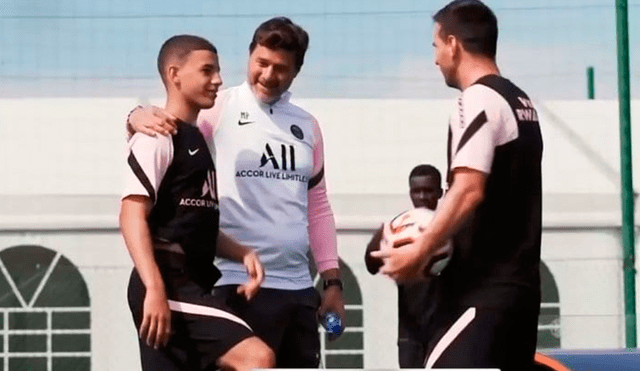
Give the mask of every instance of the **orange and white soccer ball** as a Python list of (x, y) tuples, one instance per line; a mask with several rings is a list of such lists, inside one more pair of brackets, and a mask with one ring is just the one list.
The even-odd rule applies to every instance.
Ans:
[[(407, 245), (414, 243), (431, 221), (435, 212), (425, 208), (416, 208), (405, 211), (388, 222), (384, 223), (382, 238), (380, 242), (380, 248), (382, 251)], [(436, 249), (425, 269), (425, 276), (435, 276), (439, 275), (451, 259), (452, 251), (452, 242), (449, 240)]]

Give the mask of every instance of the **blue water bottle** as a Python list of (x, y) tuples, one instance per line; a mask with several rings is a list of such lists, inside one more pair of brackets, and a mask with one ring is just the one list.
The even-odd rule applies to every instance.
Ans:
[(332, 340), (336, 338), (341, 335), (344, 329), (341, 319), (337, 313), (333, 312), (327, 312), (321, 316), (321, 324), (324, 328), (330, 339)]

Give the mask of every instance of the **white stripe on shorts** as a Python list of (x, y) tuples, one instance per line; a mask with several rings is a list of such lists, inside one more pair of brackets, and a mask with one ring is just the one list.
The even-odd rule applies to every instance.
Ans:
[(426, 363), (426, 369), (430, 370), (437, 360), (446, 349), (467, 326), (472, 322), (475, 317), (476, 311), (475, 307), (469, 307), (448, 330), (438, 342), (429, 356)]
[(238, 317), (230, 313), (216, 308), (194, 304), (168, 300), (169, 308), (173, 311), (190, 314), (201, 315), (222, 318), (230, 320), (242, 325), (253, 331), (249, 325), (244, 321)]

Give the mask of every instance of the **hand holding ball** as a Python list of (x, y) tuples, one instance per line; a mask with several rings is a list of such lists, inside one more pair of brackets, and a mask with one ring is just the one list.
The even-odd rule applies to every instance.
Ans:
[[(431, 221), (435, 212), (425, 208), (415, 208), (404, 212), (394, 218), (390, 221), (384, 224), (382, 238), (380, 242), (380, 250), (383, 251), (388, 249), (397, 248), (407, 245), (413, 244), (419, 237)], [(448, 241), (433, 252), (428, 262), (424, 273), (426, 277), (439, 275), (449, 262), (452, 254), (452, 241)]]

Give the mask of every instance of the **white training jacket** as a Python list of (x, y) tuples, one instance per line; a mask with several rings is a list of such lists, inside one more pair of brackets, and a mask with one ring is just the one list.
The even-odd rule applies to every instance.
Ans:
[[(265, 267), (266, 276), (263, 287), (292, 290), (303, 289), (313, 285), (309, 270), (308, 252), (311, 248), (319, 272), (338, 267), (335, 223), (326, 193), (322, 134), (314, 117), (289, 101), (290, 93), (286, 92), (275, 104), (268, 105), (257, 100), (247, 82), (220, 92), (212, 109), (202, 111), (198, 119), (200, 128), (208, 142), (217, 168), (220, 209), (220, 230), (257, 251)], [(247, 281), (246, 271), (240, 263), (220, 258), (215, 261), (223, 276), (216, 285), (241, 284)]]

